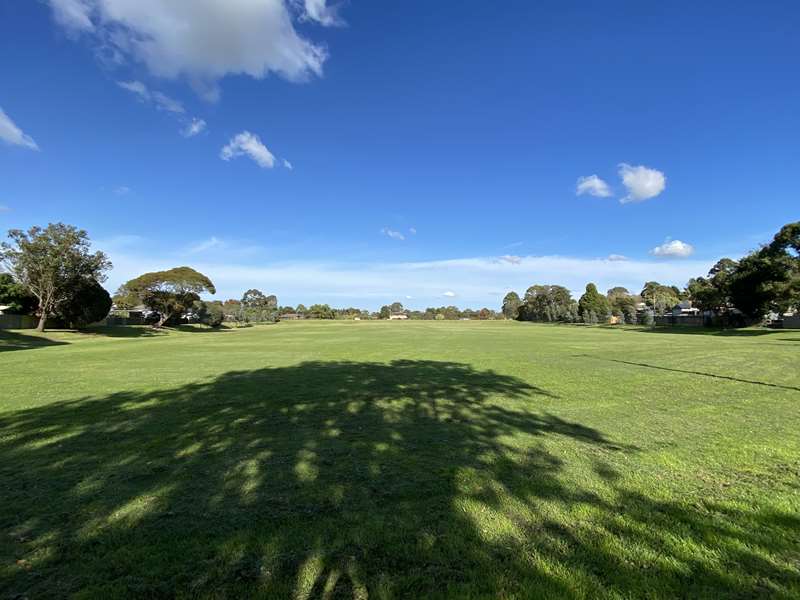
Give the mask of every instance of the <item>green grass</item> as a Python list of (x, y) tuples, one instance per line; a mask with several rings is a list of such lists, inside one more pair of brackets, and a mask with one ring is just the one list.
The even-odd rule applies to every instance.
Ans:
[(492, 322), (300, 322), (217, 332), (190, 328), (161, 333), (138, 327), (87, 333), (0, 332), (0, 596), (104, 598), (326, 598), (478, 598), (800, 598), (800, 332), (669, 332)]

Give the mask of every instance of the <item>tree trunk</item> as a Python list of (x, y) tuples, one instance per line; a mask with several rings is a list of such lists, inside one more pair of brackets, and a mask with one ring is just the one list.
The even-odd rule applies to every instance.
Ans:
[(168, 314), (160, 313), (160, 317), (158, 322), (154, 325), (154, 328), (161, 328), (166, 321), (171, 317), (171, 313)]
[(41, 314), (39, 322), (36, 330), (39, 332), (44, 332), (46, 320), (47, 318), (47, 313), (43, 311)]

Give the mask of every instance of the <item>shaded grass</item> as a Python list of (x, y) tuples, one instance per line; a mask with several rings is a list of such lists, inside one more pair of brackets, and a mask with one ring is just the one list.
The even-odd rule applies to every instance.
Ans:
[[(561, 597), (565, 598), (796, 597), (800, 591), (799, 459), (796, 355), (791, 346), (765, 343), (774, 336), (728, 338), (688, 336), (675, 343), (629, 330), (548, 327), (511, 323), (290, 323), (203, 336), (180, 331), (140, 338), (51, 334), (58, 345), (4, 354), (0, 430), (0, 594), (36, 597), (379, 597)], [(671, 371), (640, 368), (622, 361), (651, 364)], [(734, 379), (751, 379), (781, 387), (758, 386)], [(720, 378), (684, 372), (701, 369)]]

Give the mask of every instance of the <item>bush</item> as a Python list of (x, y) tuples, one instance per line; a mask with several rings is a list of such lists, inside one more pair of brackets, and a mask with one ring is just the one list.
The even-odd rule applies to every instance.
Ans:
[(56, 315), (68, 326), (74, 328), (81, 328), (106, 318), (112, 306), (112, 299), (108, 292), (94, 279), (86, 279), (75, 286), (68, 301), (59, 305)]
[(212, 303), (201, 301), (195, 302), (194, 309), (200, 323), (205, 324), (211, 327), (216, 328), (221, 326), (225, 317), (223, 308), (217, 303)]
[(652, 326), (654, 323), (654, 316), (652, 310), (646, 310), (642, 315), (641, 320), (641, 324), (647, 326)]

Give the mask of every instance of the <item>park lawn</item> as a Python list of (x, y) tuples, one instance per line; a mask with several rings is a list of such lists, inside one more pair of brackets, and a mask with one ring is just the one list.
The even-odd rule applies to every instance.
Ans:
[(89, 333), (0, 332), (0, 597), (157, 598), (368, 598), (800, 598), (800, 331), (690, 332), (498, 322), (298, 322), (238, 329), (155, 332), (145, 328), (118, 328)]

